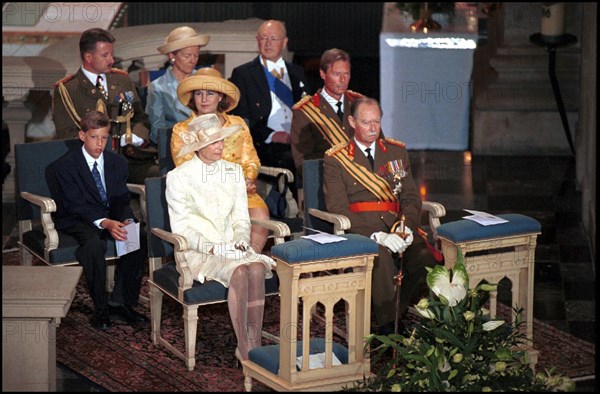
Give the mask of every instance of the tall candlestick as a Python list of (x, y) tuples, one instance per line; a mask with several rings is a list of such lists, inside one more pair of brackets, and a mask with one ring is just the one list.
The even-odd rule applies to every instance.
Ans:
[(542, 7), (541, 30), (542, 36), (562, 36), (565, 32), (565, 3), (543, 3)]

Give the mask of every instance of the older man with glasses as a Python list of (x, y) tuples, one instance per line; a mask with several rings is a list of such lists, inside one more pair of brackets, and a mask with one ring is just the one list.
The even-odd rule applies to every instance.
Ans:
[(233, 70), (230, 80), (239, 88), (241, 96), (238, 106), (232, 112), (248, 121), (254, 144), (262, 165), (287, 168), (295, 174), (295, 168), (291, 152), (290, 135), (292, 120), (292, 105), (301, 99), (303, 95), (309, 94), (306, 77), (303, 69), (299, 66), (283, 60), (282, 53), (288, 42), (287, 32), (282, 21), (270, 20), (262, 23), (257, 32), (257, 41), (259, 52), (259, 56), (250, 62), (240, 65)]

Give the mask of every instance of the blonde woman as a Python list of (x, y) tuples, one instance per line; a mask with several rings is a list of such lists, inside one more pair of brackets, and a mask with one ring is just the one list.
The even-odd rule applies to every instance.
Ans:
[(162, 54), (167, 55), (169, 62), (169, 66), (164, 74), (152, 82), (148, 90), (146, 109), (151, 126), (150, 135), (150, 140), (157, 144), (159, 133), (163, 133), (178, 122), (186, 120), (191, 114), (191, 110), (186, 105), (182, 105), (176, 98), (177, 87), (182, 80), (192, 75), (197, 65), (201, 48), (209, 43), (210, 36), (205, 34), (198, 34), (193, 28), (186, 26), (174, 28), (165, 39), (165, 43), (156, 49)]
[[(192, 76), (187, 78), (180, 83), (177, 89), (177, 94), (180, 102), (188, 107), (193, 111), (191, 117), (184, 121), (176, 124), (173, 128), (173, 133), (171, 141), (171, 153), (176, 166), (180, 165), (193, 157), (193, 152), (182, 156), (179, 155), (183, 142), (180, 135), (181, 131), (187, 131), (188, 124), (199, 115), (210, 114), (216, 114), (223, 127), (239, 126), (239, 131), (224, 140), (223, 159), (241, 165), (245, 179), (248, 199), (248, 210), (251, 218), (264, 220), (269, 218), (269, 211), (264, 201), (256, 191), (256, 181), (261, 165), (253, 143), (252, 137), (244, 119), (227, 113), (236, 107), (240, 97), (239, 91), (235, 85), (222, 77), (218, 70), (211, 68), (201, 68)], [(257, 253), (261, 253), (266, 243), (268, 235), (268, 230), (259, 226), (252, 226), (250, 240), (251, 245)]]

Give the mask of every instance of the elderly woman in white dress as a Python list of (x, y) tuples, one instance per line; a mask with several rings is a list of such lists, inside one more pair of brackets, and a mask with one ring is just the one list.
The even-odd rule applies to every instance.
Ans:
[(166, 198), (168, 205), (172, 232), (186, 237), (190, 249), (185, 252), (195, 279), (202, 283), (206, 280), (216, 280), (228, 288), (228, 307), (237, 340), (236, 357), (241, 360), (246, 360), (251, 349), (260, 345), (264, 310), (265, 288), (265, 278), (271, 278), (275, 263), (270, 257), (257, 253), (249, 246), (250, 236), (250, 224), (244, 175), (240, 165), (222, 159), (224, 139), (239, 130), (240, 126), (223, 127), (216, 113), (196, 117), (188, 125), (188, 130), (179, 133), (185, 143), (178, 155), (196, 152), (195, 156), (167, 174)]

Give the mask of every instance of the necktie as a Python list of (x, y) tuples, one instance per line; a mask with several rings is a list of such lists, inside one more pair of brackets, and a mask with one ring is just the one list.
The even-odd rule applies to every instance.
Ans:
[(371, 154), (371, 148), (366, 148), (365, 151), (367, 154), (367, 159), (368, 159), (371, 166), (371, 170), (375, 169), (374, 168), (374, 159), (372, 155)]
[(337, 108), (337, 112), (336, 112), (341, 122), (343, 123), (343, 118), (342, 105), (342, 101), (338, 101), (336, 105), (338, 109)]
[(108, 95), (102, 83), (103, 78), (99, 75), (97, 77), (96, 86), (103, 95), (106, 100), (108, 100)]
[(108, 206), (108, 199), (107, 194), (102, 183), (101, 177), (99, 172), (97, 168), (97, 163), (95, 160), (94, 165), (92, 170), (92, 174), (101, 198), (102, 202), (107, 206)]

